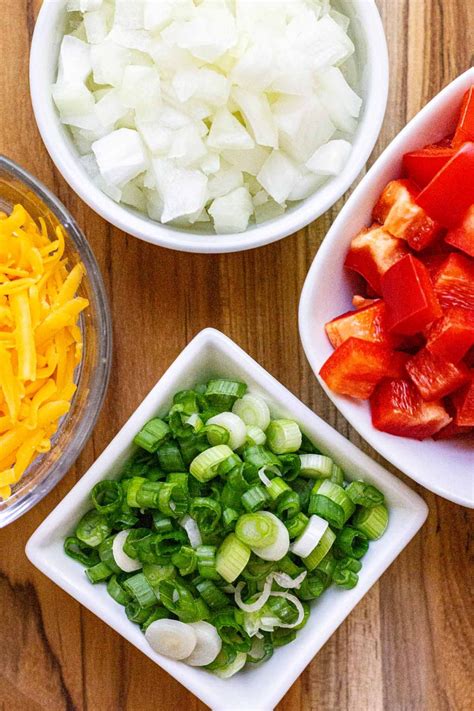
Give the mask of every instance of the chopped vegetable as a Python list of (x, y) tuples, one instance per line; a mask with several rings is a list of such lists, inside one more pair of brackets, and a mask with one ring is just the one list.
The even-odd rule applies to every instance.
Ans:
[(363, 230), (353, 239), (345, 261), (345, 267), (357, 272), (364, 278), (376, 294), (381, 295), (381, 278), (392, 266), (408, 253), (408, 249), (404, 240), (394, 237), (386, 230), (376, 223), (369, 228)]
[[(345, 481), (343, 469), (327, 455), (320, 454), (295, 421), (288, 419), (272, 419), (269, 406), (261, 396), (246, 394), (247, 384), (232, 379), (215, 379), (175, 394), (168, 414), (147, 421), (134, 439), (135, 450), (114, 479), (99, 481), (91, 491), (91, 506), (64, 542), (65, 553), (83, 566), (92, 585), (104, 583), (112, 600), (123, 607), (128, 620), (140, 626), (150, 646), (158, 653), (227, 678), (247, 664), (267, 660), (276, 648), (293, 641), (310, 616), (309, 601), (319, 596), (333, 583), (345, 589), (355, 586), (370, 539), (382, 534), (379, 509), (386, 511), (383, 494), (367, 483)], [(241, 428), (256, 427), (273, 448), (241, 440)], [(214, 444), (217, 438), (226, 438), (227, 444)]]
[(320, 371), (320, 376), (332, 391), (337, 393), (363, 399), (369, 398), (378, 382), (388, 374), (391, 363), (391, 352), (385, 345), (351, 337), (342, 343), (326, 361)]
[(65, 245), (63, 228), (58, 226), (53, 237), (49, 235), (45, 222), (41, 218), (38, 225), (21, 205), (16, 205), (10, 215), (0, 212), (0, 230), (2, 258), (0, 268), (0, 314), (1, 318), (0, 361), (0, 416), (2, 420), (2, 432), (0, 436), (0, 498), (7, 499), (34, 459), (43, 453), (50, 451), (53, 438), (58, 429), (62, 417), (68, 413), (77, 387), (75, 381), (76, 367), (81, 363), (83, 347), (79, 316), (88, 306), (88, 300), (76, 295), (85, 273), (82, 263), (70, 265), (64, 253)]
[(271, 5), (271, 32), (266, 31), (265, 5), (211, 0), (185, 0), (181, 2), (70, 0), (67, 5), (66, 33), (60, 47), (56, 82), (51, 90), (62, 123), (69, 127), (83, 166), (93, 182), (111, 199), (146, 214), (153, 220), (182, 227), (212, 225), (217, 234), (237, 233), (284, 213), (290, 203), (308, 197), (333, 176), (339, 175), (348, 161), (362, 103), (345, 78), (357, 79), (348, 62), (356, 50), (349, 36), (349, 19), (331, 7), (331, 3), (309, 0)]

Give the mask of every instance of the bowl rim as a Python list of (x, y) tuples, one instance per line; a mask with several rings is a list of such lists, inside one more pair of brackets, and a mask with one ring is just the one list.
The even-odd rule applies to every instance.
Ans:
[(90, 297), (95, 303), (95, 310), (97, 317), (97, 353), (96, 364), (91, 374), (90, 387), (86, 416), (79, 420), (66, 449), (51, 466), (45, 479), (12, 504), (6, 507), (0, 518), (0, 528), (10, 524), (28, 511), (46, 496), (63, 477), (72, 466), (80, 454), (90, 436), (99, 416), (109, 383), (112, 360), (112, 323), (108, 299), (100, 270), (93, 252), (84, 234), (71, 214), (57, 197), (39, 180), (28, 171), (4, 155), (0, 155), (0, 168), (28, 187), (34, 194), (38, 196), (65, 229), (86, 269), (87, 276), (91, 289)]
[(375, 439), (381, 433), (370, 426), (361, 425), (359, 416), (347, 406), (351, 399), (339, 396), (331, 391), (317, 373), (321, 365), (312, 345), (312, 328), (309, 316), (312, 311), (312, 285), (318, 279), (320, 266), (331, 252), (337, 248), (339, 235), (344, 227), (346, 216), (354, 212), (362, 199), (366, 190), (384, 167), (397, 159), (401, 160), (402, 153), (401, 149), (406, 139), (422, 128), (426, 119), (437, 111), (470, 85), (474, 83), (474, 67), (471, 67), (451, 81), (415, 114), (388, 145), (355, 189), (331, 226), (318, 252), (315, 256), (306, 277), (300, 297), (298, 318), (300, 337), (306, 357), (321, 386), (340, 412), (368, 443), (388, 461), (397, 467), (413, 480), (434, 493), (450, 501), (468, 508), (474, 508), (474, 486), (471, 497), (453, 492), (449, 489), (449, 478), (441, 477), (433, 482), (427, 482), (425, 478), (400, 465), (396, 453), (397, 449), (393, 436), (387, 435), (381, 443)]
[[(95, 614), (216, 711), (268, 711), (276, 705), (314, 656), (360, 600), (413, 537), (426, 520), (429, 509), (419, 495), (365, 454), (319, 417), (229, 338), (217, 330), (209, 328), (202, 331), (189, 343), (165, 372), (101, 455), (37, 529), (27, 543), (26, 554), (32, 563), (57, 584)], [(275, 405), (299, 421), (304, 429), (334, 455), (353, 477), (363, 471), (367, 479), (383, 489), (389, 501), (393, 502), (392, 525), (398, 524), (381, 547), (375, 543), (357, 587), (344, 593), (331, 608), (331, 615), (318, 616), (316, 628), (309, 628), (308, 636), (291, 647), (291, 663), (285, 665), (280, 674), (272, 676), (272, 685), (264, 684), (265, 696), (263, 700), (254, 697), (256, 668), (226, 682), (204, 672), (157, 655), (146, 644), (140, 630), (122, 615), (116, 617), (117, 608), (111, 608), (109, 599), (102, 601), (79, 568), (69, 571), (62, 558), (62, 539), (71, 522), (86, 509), (90, 489), (97, 481), (118, 468), (129, 455), (130, 445), (136, 432), (170, 400), (176, 389), (183, 385), (183, 378), (191, 366), (199, 372), (199, 359), (203, 361), (204, 371), (206, 352), (214, 353), (218, 363), (227, 358), (241, 377), (245, 377)], [(270, 667), (262, 666), (259, 678), (265, 667), (270, 674)], [(53, 562), (57, 554), (61, 563)], [(229, 701), (228, 690), (233, 701)]]
[(83, 169), (66, 138), (50, 94), (49, 68), (43, 48), (53, 37), (55, 19), (63, 9), (63, 0), (44, 0), (38, 16), (32, 40), (30, 59), (30, 93), (37, 125), (49, 155), (64, 178), (77, 195), (102, 217), (117, 228), (144, 241), (179, 251), (199, 253), (223, 253), (243, 251), (272, 243), (305, 227), (324, 213), (347, 191), (362, 170), (378, 138), (385, 113), (388, 94), (389, 69), (388, 52), (384, 29), (375, 0), (350, 0), (355, 4), (365, 40), (365, 71), (368, 76), (364, 112), (358, 126), (349, 160), (341, 174), (281, 216), (239, 234), (219, 235), (200, 235), (164, 225), (115, 202), (94, 185)]

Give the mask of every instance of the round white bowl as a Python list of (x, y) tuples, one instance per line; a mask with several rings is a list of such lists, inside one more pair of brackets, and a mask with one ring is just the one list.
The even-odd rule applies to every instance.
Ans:
[[(401, 176), (403, 153), (440, 140), (454, 130), (464, 92), (474, 84), (474, 68), (470, 68), (446, 87), (411, 120), (383, 153), (360, 183), (334, 222), (311, 266), (301, 296), (299, 311), (299, 328), (304, 349), (315, 375), (333, 351), (325, 332), (324, 324), (338, 315), (352, 309), (353, 281), (344, 266), (344, 259), (352, 239), (360, 229), (369, 225), (374, 204), (388, 182)], [(373, 427), (368, 402), (335, 395), (319, 377), (320, 383), (337, 408), (367, 442), (383, 456), (407, 475), (428, 489), (447, 499), (474, 509), (474, 482), (472, 476), (474, 457), (474, 443), (469, 439), (438, 440), (427, 439), (421, 442), (384, 433)]]
[(221, 253), (241, 251), (262, 246), (287, 236), (308, 225), (332, 206), (352, 184), (368, 159), (379, 134), (386, 107), (388, 87), (388, 56), (383, 26), (374, 0), (340, 0), (338, 5), (351, 19), (351, 26), (357, 52), (361, 84), (360, 92), (364, 100), (363, 111), (353, 143), (353, 150), (342, 173), (329, 181), (312, 196), (290, 208), (284, 215), (260, 225), (252, 226), (244, 233), (221, 235), (167, 226), (152, 220), (136, 211), (116, 203), (95, 186), (80, 163), (78, 155), (68, 131), (61, 123), (51, 97), (51, 86), (56, 80), (58, 53), (63, 34), (66, 0), (44, 0), (37, 22), (32, 42), (30, 62), (30, 85), (33, 107), (38, 127), (47, 149), (56, 166), (70, 186), (89, 206), (110, 223), (127, 233), (148, 242), (180, 251), (206, 253)]

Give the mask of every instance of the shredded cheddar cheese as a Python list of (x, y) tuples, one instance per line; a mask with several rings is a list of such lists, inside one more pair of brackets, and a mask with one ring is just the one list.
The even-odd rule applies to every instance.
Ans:
[(88, 305), (88, 301), (76, 295), (85, 273), (83, 265), (79, 263), (69, 269), (64, 253), (65, 247), (63, 230), (58, 226), (54, 239), (50, 239), (46, 225), (41, 219), (38, 226), (22, 205), (16, 205), (10, 215), (0, 212), (0, 498), (7, 499), (11, 494), (12, 488), (20, 479), (35, 457), (51, 450), (51, 440), (58, 428), (60, 419), (68, 412), (75, 392), (74, 372), (82, 357), (82, 334), (78, 323), (80, 314)]

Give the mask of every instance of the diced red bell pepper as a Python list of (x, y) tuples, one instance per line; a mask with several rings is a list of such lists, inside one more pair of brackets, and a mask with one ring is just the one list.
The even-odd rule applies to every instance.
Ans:
[(474, 261), (458, 253), (452, 252), (445, 260), (436, 272), (433, 278), (435, 292), (440, 304), (445, 308), (451, 306), (458, 306), (469, 309), (474, 309)]
[(391, 266), (408, 253), (407, 247), (404, 241), (393, 237), (378, 224), (373, 224), (370, 228), (362, 230), (353, 240), (345, 261), (345, 266), (361, 275), (368, 283), (377, 295), (381, 295), (381, 277)]
[(411, 180), (395, 180), (389, 182), (376, 204), (373, 211), (373, 219), (383, 224), (384, 229), (395, 237), (406, 240), (413, 249), (418, 251), (424, 249), (433, 243), (441, 232), (441, 225), (437, 224), (416, 202), (416, 197), (420, 190)]
[(467, 212), (461, 224), (447, 233), (445, 237), (445, 242), (454, 247), (464, 252), (474, 258), (474, 205), (472, 205)]
[(422, 396), (426, 400), (436, 400), (446, 396), (462, 387), (469, 378), (469, 372), (466, 366), (462, 363), (458, 364), (451, 363), (440, 358), (432, 354), (427, 348), (424, 348), (410, 358), (406, 364), (406, 371)]
[(406, 364), (410, 358), (410, 354), (404, 352), (398, 351), (394, 351), (392, 354), (389, 370), (386, 377), (393, 379), (403, 379), (407, 377)]
[(365, 399), (369, 398), (376, 385), (389, 371), (392, 351), (382, 344), (351, 337), (336, 349), (323, 365), (319, 373), (321, 377), (331, 390), (339, 394), (351, 396), (360, 399)]
[(354, 295), (352, 299), (352, 304), (355, 309), (359, 310), (370, 306), (378, 301), (378, 299), (370, 298), (365, 297), (360, 295)]
[(474, 347), (472, 347), (468, 352), (464, 358), (463, 361), (468, 367), (469, 368), (474, 369)]
[(462, 360), (468, 351), (474, 344), (474, 310), (469, 310), (454, 306), (455, 307), (448, 307), (444, 312), (442, 317), (428, 328), (426, 346), (431, 353), (436, 356), (444, 359), (453, 363), (457, 363)]
[(465, 386), (464, 388), (454, 395), (452, 399), (455, 409), (455, 416), (454, 421), (458, 426), (469, 427), (474, 426), (474, 371), (470, 371), (471, 375), (470, 380)]
[(354, 311), (350, 311), (334, 319), (326, 324), (326, 332), (330, 341), (334, 348), (338, 347), (350, 337), (354, 337), (373, 342), (382, 343), (390, 347), (394, 346), (395, 339), (388, 331), (386, 324), (386, 307), (382, 300), (377, 300), (374, 304), (362, 309)]
[(413, 335), (422, 330), (425, 326), (441, 316), (441, 309), (437, 299), (426, 267), (416, 258), (409, 254), (404, 257), (392, 266), (384, 275), (382, 279), (382, 291), (387, 310), (387, 324), (390, 332), (406, 335)]
[(451, 439), (462, 436), (465, 437), (470, 437), (474, 435), (474, 427), (464, 426), (459, 426), (454, 423), (456, 422), (450, 422), (447, 426), (443, 427), (440, 431), (433, 435), (433, 439), (437, 440)]
[(459, 119), (454, 136), (452, 140), (452, 144), (454, 148), (458, 148), (465, 142), (470, 141), (474, 141), (474, 87), (471, 87), (465, 94), (464, 96)]
[(434, 220), (445, 227), (452, 229), (458, 226), (462, 221), (468, 209), (474, 202), (474, 143), (470, 142), (462, 145), (454, 155), (419, 194), (416, 198), (416, 203)]
[(449, 424), (451, 418), (440, 402), (427, 402), (423, 400), (414, 385), (405, 379), (396, 379), (392, 380), (383, 380), (376, 388), (370, 399), (373, 426), (377, 429), (391, 434), (421, 440), (431, 436)]
[(435, 175), (454, 155), (454, 149), (450, 147), (443, 147), (435, 145), (430, 145), (424, 148), (404, 154), (403, 159), (403, 166), (405, 174), (420, 188), (424, 188), (432, 179)]

